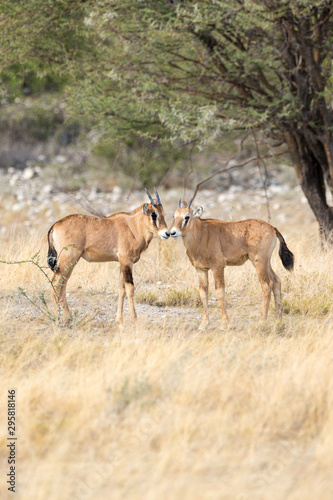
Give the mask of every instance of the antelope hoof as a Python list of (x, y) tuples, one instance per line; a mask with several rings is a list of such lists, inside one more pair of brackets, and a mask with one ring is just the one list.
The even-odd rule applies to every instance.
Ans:
[(133, 326), (136, 326), (138, 322), (137, 316), (132, 317), (134, 316), (132, 316), (130, 321)]
[(202, 320), (201, 324), (200, 325), (198, 330), (201, 331), (205, 331), (207, 328), (210, 322), (208, 321), (210, 320)]
[(227, 319), (223, 319), (220, 327), (220, 331), (224, 331), (228, 328), (229, 322), (228, 317)]

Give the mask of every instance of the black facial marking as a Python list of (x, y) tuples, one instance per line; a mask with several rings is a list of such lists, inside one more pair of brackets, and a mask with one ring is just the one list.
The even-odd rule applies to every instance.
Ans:
[(157, 227), (157, 222), (156, 222), (158, 218), (158, 214), (155, 212), (154, 211), (151, 215), (151, 217), (155, 227)]

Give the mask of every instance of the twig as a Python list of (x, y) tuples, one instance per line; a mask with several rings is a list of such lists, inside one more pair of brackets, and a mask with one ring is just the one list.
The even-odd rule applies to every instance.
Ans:
[(127, 194), (126, 200), (128, 200), (133, 191), (138, 178), (141, 173), (146, 167), (145, 161), (142, 167), (137, 171), (135, 175), (131, 186)]
[(136, 184), (138, 178), (142, 171), (144, 171), (146, 167), (146, 161), (148, 153), (147, 154), (146, 146), (144, 146), (143, 149), (142, 153), (141, 166), (135, 175), (131, 186), (127, 194), (126, 200), (129, 200), (129, 198), (133, 191)]
[(189, 161), (190, 167), (185, 176), (184, 181), (184, 198), (186, 198), (186, 194), (188, 178), (192, 175), (194, 171), (193, 167), (192, 156), (194, 145), (193, 143), (189, 153)]
[[(268, 222), (271, 222), (270, 202), (267, 189), (267, 182), (268, 174), (266, 164), (263, 159), (263, 158), (260, 157), (259, 144), (254, 130), (253, 133), (253, 137), (255, 144), (257, 155), (257, 163), (259, 171), (260, 178), (264, 189), (266, 201), (266, 205), (268, 218)], [(265, 174), (265, 179), (264, 177), (261, 169), (260, 162), (262, 163), (264, 168)]]
[(261, 157), (253, 156), (247, 159), (240, 163), (229, 165), (239, 153), (237, 152), (227, 163), (223, 163), (218, 161), (217, 163), (225, 165), (224, 167), (218, 170), (206, 178), (201, 181), (197, 184), (192, 197), (192, 200), (194, 200), (201, 185), (203, 184), (217, 175), (235, 168), (239, 168), (244, 166), (251, 162), (259, 159), (276, 157), (281, 156), (289, 152), (288, 150), (283, 150), (285, 151), (275, 154), (270, 153)]
[[(48, 317), (48, 319), (54, 320), (54, 319), (51, 312), (50, 312), (48, 308), (47, 307), (45, 312), (40, 306), (39, 308), (38, 304), (31, 299), (30, 298), (22, 287), (18, 287), (18, 289), (23, 296), (33, 305), (44, 315)], [(43, 302), (44, 304), (44, 301)]]
[[(40, 250), (28, 260), (16, 261), (7, 261), (0, 258), (0, 263), (9, 264), (7, 265), (20, 264), (31, 263), (35, 265), (43, 274), (51, 286), (57, 297), (55, 288), (52, 282), (44, 270), (44, 267), (40, 265), (39, 261), (40, 257)], [(40, 293), (39, 297), (45, 309), (41, 308), (36, 302), (29, 297), (27, 293), (22, 287), (18, 287), (18, 289), (23, 296), (32, 304), (43, 314), (53, 321), (56, 319), (47, 306), (43, 292)]]
[(77, 326), (81, 328), (94, 319), (100, 311), (99, 309), (89, 317), (88, 318), (86, 314), (77, 324)]
[[(48, 282), (51, 286), (57, 303), (58, 309), (60, 304), (58, 295), (59, 287), (63, 285), (60, 279), (59, 286), (55, 287), (52, 281), (44, 270), (48, 268), (40, 265), (40, 251), (39, 251), (30, 258), (31, 259), (19, 261), (7, 261), (3, 259), (0, 259), (0, 263), (3, 263), (9, 265), (18, 265), (28, 263), (34, 264), (42, 273)], [(50, 311), (48, 307), (44, 296), (44, 292), (39, 293), (39, 297), (45, 309), (44, 311), (36, 302), (29, 297), (27, 293), (22, 287), (17, 287), (22, 295), (41, 312), (51, 320), (55, 322), (56, 318), (55, 315)], [(63, 248), (60, 253), (59, 256), (63, 250), (75, 245), (69, 245)]]
[(106, 218), (107, 216), (100, 210), (94, 207), (89, 201), (86, 197), (81, 194), (79, 198), (72, 197), (74, 198), (76, 202), (78, 202), (81, 207), (91, 215), (92, 215), (99, 218)]
[(48, 268), (39, 264), (40, 252), (39, 250), (36, 254), (31, 257), (31, 259), (19, 261), (5, 261), (7, 260), (0, 259), (0, 263), (3, 263), (9, 265), (21, 264), (30, 263), (34, 264), (43, 274), (46, 278), (54, 291), (56, 294), (56, 290), (54, 286), (52, 281), (44, 270), (44, 269), (48, 269)]
[[(129, 190), (127, 195), (127, 199), (128, 199), (133, 190), (138, 177), (141, 172), (146, 168), (146, 164), (144, 164), (135, 175), (133, 182)], [(172, 162), (166, 173), (165, 173), (161, 179), (160, 178), (156, 184), (157, 188), (158, 187), (162, 184), (173, 169), (174, 167), (174, 163)], [(172, 151), (176, 151), (180, 149), (184, 148), (190, 145), (194, 145), (198, 140), (194, 139), (190, 141), (179, 145), (173, 148)], [(150, 162), (154, 161), (155, 162), (166, 153), (163, 152), (152, 158), (148, 161)]]

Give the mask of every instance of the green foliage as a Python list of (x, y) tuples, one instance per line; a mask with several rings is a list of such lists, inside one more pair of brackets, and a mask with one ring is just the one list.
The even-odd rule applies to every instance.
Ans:
[(39, 96), (45, 93), (58, 93), (62, 91), (67, 81), (66, 75), (61, 75), (54, 72), (50, 72), (43, 75), (38, 73), (33, 64), (29, 63), (23, 65), (20, 63), (15, 63), (4, 70), (0, 75), (1, 81), (1, 87), (2, 97), (7, 99), (8, 102), (12, 102), (16, 98), (20, 98), (30, 95), (35, 96)]
[(178, 175), (185, 175), (185, 171), (188, 166), (189, 148), (182, 144), (174, 146), (168, 143), (148, 140), (144, 138), (140, 138), (136, 135), (130, 134), (126, 137), (121, 139), (110, 137), (107, 133), (92, 147), (92, 153), (97, 157), (106, 158), (114, 171), (120, 171), (131, 179), (137, 184), (144, 186), (149, 187), (163, 183), (168, 186), (168, 177), (175, 169)]
[[(2, 55), (0, 70), (3, 87), (2, 93), (10, 99), (27, 91), (37, 95), (41, 91), (65, 89), (70, 109), (85, 121), (102, 126), (115, 136), (127, 139), (129, 133), (152, 139), (211, 142), (230, 130), (260, 128), (279, 135), (286, 122), (301, 125), (304, 118), (302, 110), (317, 99), (326, 99), (332, 82), (330, 69), (332, 57), (329, 41), (333, 33), (332, 24), (327, 24), (324, 40), (316, 38), (318, 29), (326, 21), (332, 2), (293, 0), (289, 2), (255, 0), (230, 2), (226, 0), (175, 2), (160, 0), (141, 2), (58, 0), (36, 0), (11, 2), (6, 0), (0, 5), (0, 28), (2, 32)], [(318, 89), (305, 60), (290, 62), (301, 54), (296, 43), (300, 34), (306, 45), (311, 38), (310, 48), (320, 51), (322, 86)], [(300, 90), (293, 83), (293, 71), (303, 71), (308, 87)]]
[[(297, 57), (292, 41), (287, 40), (289, 27), (284, 25), (288, 22), (307, 26), (310, 34), (316, 23), (324, 22), (328, 7), (321, 2), (294, 1), (290, 2), (231, 2), (224, 0), (193, 2), (169, 2), (162, 0), (143, 2), (128, 2), (124, 4), (115, 1), (94, 3), (85, 22), (93, 36), (98, 59), (91, 52), (73, 70), (81, 75), (69, 89), (68, 97), (72, 110), (84, 119), (89, 118), (121, 137), (134, 132), (146, 138), (188, 142), (195, 140), (205, 144), (220, 138), (224, 132), (236, 129), (243, 130), (257, 128), (279, 135), (286, 123), (301, 124), (303, 120), (302, 111), (305, 99), (313, 100), (321, 92), (310, 84), (306, 97), (292, 84), (294, 67), (289, 65), (287, 41), (293, 57)], [(323, 72), (321, 81), (329, 86), (331, 52), (328, 43), (320, 45)], [(309, 72), (303, 60), (305, 76)], [(327, 31), (327, 40), (333, 35)]]
[(2, 115), (0, 123), (0, 132), (10, 131), (13, 139), (19, 140), (22, 139), (32, 139), (36, 141), (44, 141), (53, 136), (63, 127), (64, 119), (62, 112), (56, 112), (53, 108), (51, 109), (46, 106), (37, 104), (27, 108), (21, 108), (15, 107), (15, 112), (9, 112), (14, 110), (12, 107)]
[(0, 63), (0, 90), (2, 99), (10, 100), (23, 95), (38, 95), (42, 92), (58, 92), (64, 89), (65, 84), (71, 80), (69, 72), (69, 62), (78, 64), (81, 58), (90, 51), (94, 53), (94, 47), (89, 36), (89, 29), (84, 23), (88, 5), (81, 1), (63, 0), (29, 0), (28, 2), (3, 0), (0, 5), (1, 54)]
[[(36, 94), (46, 90), (62, 90), (65, 86), (70, 109), (84, 120), (100, 125), (120, 137), (128, 139), (128, 134), (135, 132), (144, 138), (210, 142), (221, 136), (224, 131), (253, 128), (268, 129), (277, 134), (286, 121), (302, 122), (303, 97), (292, 84), (292, 69), (284, 42), (289, 43), (291, 52), (295, 50), (288, 36), (297, 38), (299, 29), (308, 28), (308, 36), (316, 36), (315, 27), (324, 22), (331, 2), (296, 0), (289, 2), (268, 1), (260, 2), (255, 0), (231, 2), (224, 0), (193, 2), (169, 2), (162, 0), (139, 2), (58, 0), (54, 2), (38, 0), (12, 2), (5, 0), (0, 7), (0, 28), (3, 34), (2, 59), (0, 64), (1, 78), (9, 98), (28, 91)], [(330, 72), (331, 50), (328, 42), (332, 34), (332, 26), (328, 25), (325, 40), (318, 40), (321, 60), (323, 88), (316, 88), (314, 83), (307, 91), (310, 99), (327, 96), (327, 86), (331, 85)], [(304, 66), (303, 71), (308, 75), (308, 68)]]

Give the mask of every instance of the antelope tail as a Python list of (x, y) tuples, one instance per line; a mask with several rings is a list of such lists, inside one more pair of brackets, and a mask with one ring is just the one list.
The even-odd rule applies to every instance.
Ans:
[(54, 227), (51, 227), (48, 233), (48, 246), (49, 244), (47, 259), (48, 266), (50, 267), (52, 271), (56, 273), (58, 271), (57, 260), (57, 252), (54, 246), (51, 232), (53, 228)]
[(294, 257), (293, 253), (289, 250), (285, 241), (282, 235), (277, 229), (278, 228), (274, 228), (276, 233), (276, 235), (280, 242), (279, 255), (281, 259), (283, 266), (289, 271), (293, 270), (294, 264)]

